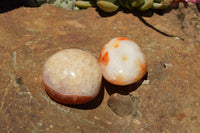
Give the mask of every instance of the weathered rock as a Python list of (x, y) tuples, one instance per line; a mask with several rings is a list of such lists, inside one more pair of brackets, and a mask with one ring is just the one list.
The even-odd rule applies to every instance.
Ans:
[(137, 112), (139, 101), (139, 97), (136, 97), (132, 95), (123, 95), (116, 93), (115, 93), (111, 95), (107, 102), (107, 104), (113, 112), (119, 116), (124, 117), (122, 116), (133, 115), (131, 116), (135, 117), (137, 116)]
[(131, 115), (133, 110), (133, 106), (132, 108), (133, 102), (130, 96), (128, 95), (121, 95), (116, 93), (110, 96), (112, 97), (109, 98), (107, 103), (109, 107), (110, 107), (113, 112), (122, 117), (124, 116)]
[[(159, 132), (200, 132), (200, 117), (197, 116), (200, 112), (200, 92), (199, 88), (200, 70), (199, 66), (200, 54), (200, 49), (198, 39), (193, 36), (186, 36), (181, 29), (181, 25), (176, 17), (180, 10), (173, 10), (161, 16), (155, 13), (150, 12), (139, 12), (129, 13), (119, 12), (112, 16), (96, 12), (94, 8), (78, 11), (68, 11), (47, 5), (39, 8), (26, 8), (24, 7), (0, 14), (0, 113), (0, 132), (60, 132), (77, 133), (81, 132), (90, 133), (119, 133), (124, 131), (129, 132), (148, 132), (152, 133)], [(97, 58), (103, 45), (111, 38), (121, 36), (127, 37), (133, 40), (142, 47), (147, 58), (148, 64), (148, 77), (152, 82), (148, 85), (139, 85), (135, 91), (133, 86), (119, 87), (121, 89), (133, 88), (131, 94), (137, 94), (140, 99), (138, 106), (137, 115), (136, 119), (129, 115), (124, 117), (120, 117), (114, 114), (106, 104), (110, 96), (104, 85), (98, 98), (84, 106), (72, 107), (58, 104), (49, 98), (41, 84), (41, 72), (43, 64), (49, 56), (61, 49), (70, 48), (77, 48), (92, 52)], [(172, 65), (167, 68), (158, 67), (164, 74), (162, 79), (160, 74), (154, 76), (150, 75), (158, 71), (153, 67), (160, 63), (167, 63)], [(192, 15), (184, 9), (185, 16)], [(180, 9), (185, 8), (180, 5)], [(193, 9), (195, 6), (190, 5)]]

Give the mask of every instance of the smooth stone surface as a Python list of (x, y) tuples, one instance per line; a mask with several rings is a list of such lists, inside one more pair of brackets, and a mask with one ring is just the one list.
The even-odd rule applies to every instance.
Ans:
[(117, 85), (128, 85), (134, 83), (138, 81), (146, 74), (147, 68), (147, 61), (146, 61), (144, 53), (140, 47), (136, 43), (129, 39), (124, 37), (118, 37), (112, 39), (107, 43), (104, 45), (101, 51), (99, 59), (100, 64), (102, 69), (102, 73), (105, 79), (111, 83)]
[(85, 103), (91, 100), (95, 97), (96, 97), (99, 92), (101, 85), (102, 76), (101, 69), (99, 65), (98, 60), (92, 55), (82, 50), (76, 49), (66, 49), (57, 52), (48, 58), (48, 59), (44, 64), (42, 77), (45, 88), (48, 93), (52, 98), (61, 103), (66, 104), (80, 104)]

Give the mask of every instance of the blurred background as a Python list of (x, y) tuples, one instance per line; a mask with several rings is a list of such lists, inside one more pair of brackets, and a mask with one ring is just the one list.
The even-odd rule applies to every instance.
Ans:
[(0, 13), (8, 11), (22, 6), (35, 7), (37, 7), (44, 3), (48, 2), (48, 0), (1, 0), (0, 3)]

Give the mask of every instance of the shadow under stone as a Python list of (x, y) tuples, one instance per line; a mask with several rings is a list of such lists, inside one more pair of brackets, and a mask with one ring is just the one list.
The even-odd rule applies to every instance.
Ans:
[(142, 84), (143, 80), (146, 80), (148, 76), (148, 71), (143, 78), (139, 81), (135, 83), (129, 85), (121, 86), (115, 85), (110, 83), (103, 78), (103, 86), (105, 86), (106, 90), (107, 91), (109, 95), (111, 95), (115, 93), (118, 93), (122, 95), (129, 95), (130, 92), (134, 91)]

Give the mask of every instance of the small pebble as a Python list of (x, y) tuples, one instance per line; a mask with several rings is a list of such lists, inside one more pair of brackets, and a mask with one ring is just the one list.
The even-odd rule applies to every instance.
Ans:
[(150, 80), (143, 80), (142, 84), (145, 85), (149, 85), (150, 84)]
[(130, 96), (128, 95), (122, 95), (115, 93), (116, 94), (112, 94), (110, 98), (108, 99), (107, 104), (113, 112), (119, 116), (123, 117), (124, 116), (130, 115), (132, 113), (133, 109), (133, 102)]
[(165, 68), (172, 67), (172, 64), (168, 63), (164, 63), (163, 65)]

